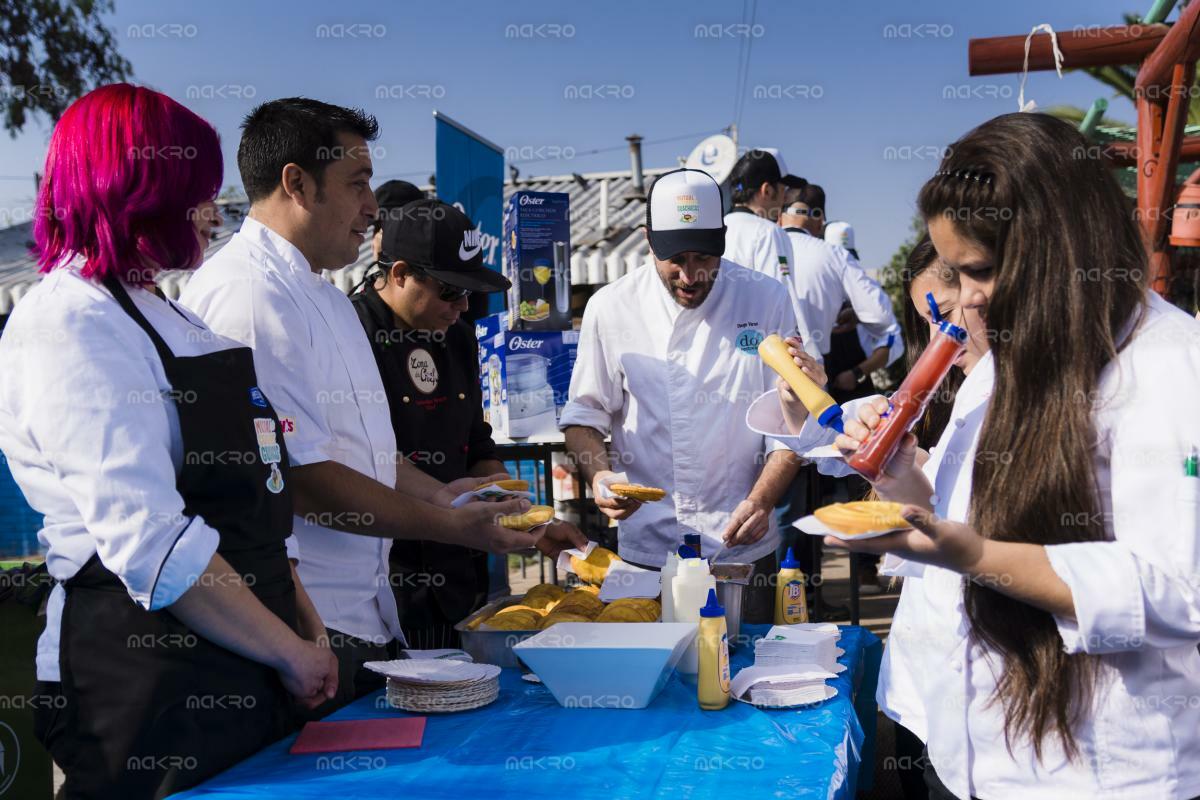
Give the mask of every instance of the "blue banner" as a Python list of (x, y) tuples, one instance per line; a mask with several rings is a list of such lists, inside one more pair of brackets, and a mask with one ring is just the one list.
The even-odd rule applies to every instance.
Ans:
[[(501, 256), (504, 158), (503, 149), (435, 110), (436, 132), (436, 189), (438, 198), (463, 210), (481, 229), (485, 265), (497, 271), (502, 271)], [(505, 310), (505, 292), (487, 294), (487, 310), (480, 309), (485, 315)]]

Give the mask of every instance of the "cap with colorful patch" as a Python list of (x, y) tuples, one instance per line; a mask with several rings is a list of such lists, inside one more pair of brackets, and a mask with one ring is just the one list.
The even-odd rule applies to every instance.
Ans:
[(725, 249), (725, 230), (721, 190), (715, 180), (705, 171), (684, 168), (665, 173), (654, 182), (647, 198), (647, 224), (650, 246), (656, 258), (665, 261), (683, 252), (696, 252), (720, 257)]

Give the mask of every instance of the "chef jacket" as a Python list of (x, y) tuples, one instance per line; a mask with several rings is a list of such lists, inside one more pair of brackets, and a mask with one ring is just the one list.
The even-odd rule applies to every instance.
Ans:
[(828, 353), (831, 346), (831, 334), (843, 304), (849, 301), (858, 318), (860, 327), (872, 336), (883, 337), (891, 330), (898, 330), (890, 299), (879, 284), (868, 276), (855, 257), (844, 248), (813, 236), (798, 228), (788, 228), (784, 234), (790, 243), (795, 290), (798, 302), (809, 313), (808, 324), (822, 354)]
[[(445, 332), (405, 330), (396, 327), (393, 312), (370, 284), (350, 298), (369, 339), (388, 399), (392, 422), (400, 453), (421, 470), (444, 483), (464, 477), (477, 462), (498, 458), (489, 423), (484, 421), (477, 342), (472, 324), (459, 320)], [(488, 593), (487, 555), (484, 551), (441, 542), (421, 540), (397, 540), (391, 550), (392, 581), (401, 605), (436, 602), (445, 618), (455, 623), (482, 605)], [(405, 628), (412, 624), (402, 617)]]
[(793, 315), (797, 322), (796, 329), (805, 345), (805, 350), (821, 361), (822, 354), (810, 323), (817, 316), (797, 295), (792, 259), (791, 245), (782, 228), (745, 207), (738, 206), (723, 217), (727, 228), (725, 259), (777, 280), (783, 285), (792, 307)]
[[(196, 312), (214, 330), (252, 348), (260, 385), (279, 415), (293, 467), (334, 460), (393, 489), (396, 485), (397, 451), (387, 398), (367, 337), (347, 296), (311, 269), (303, 254), (290, 242), (256, 220), (248, 217), (230, 242), (198, 269), (181, 294), (181, 302)], [(298, 545), (298, 574), (326, 626), (339, 632), (378, 643), (403, 639), (387, 574), (391, 539), (344, 532), (332, 527), (337, 520), (321, 513), (295, 517), (295, 535)], [(363, 523), (349, 517), (342, 524)]]
[[(786, 294), (778, 282), (722, 259), (711, 293), (697, 309), (684, 309), (669, 295), (652, 261), (596, 292), (585, 311), (567, 403), (560, 418), (560, 427), (587, 426), (612, 437), (613, 471), (626, 473), (631, 482), (663, 488), (668, 493), (663, 501), (647, 503), (618, 525), (620, 554), (627, 560), (660, 567), (688, 533), (701, 533), (703, 552), (716, 553), (733, 509), (750, 493), (770, 451), (784, 448), (747, 429), (742, 422), (750, 402), (774, 382), (774, 374), (757, 355), (757, 344), (768, 334), (792, 330), (795, 321)], [(769, 532), (758, 542), (729, 549), (721, 560), (750, 563), (776, 550), (779, 534), (772, 514)]]
[[(187, 516), (175, 482), (184, 461), (177, 407), (159, 355), (149, 337), (100, 283), (81, 276), (74, 266), (51, 271), (15, 308), (0, 339), (0, 444), (13, 476), (31, 506), (45, 517), (38, 538), (45, 548), (48, 571), (58, 581), (48, 599), (46, 626), (38, 641), (36, 663), (38, 680), (60, 681), (59, 642), (65, 592), (61, 583), (74, 576), (94, 555), (121, 580), (132, 599), (151, 612), (172, 605), (206, 569), (219, 544), (219, 534), (199, 516)], [(145, 289), (130, 286), (127, 290), (133, 302), (177, 356), (195, 356), (237, 347), (237, 343), (212, 333), (193, 314)], [(217, 453), (214, 458), (242, 456)]]
[[(1010, 755), (1004, 741), (1002, 708), (989, 704), (1003, 663), (997, 654), (969, 637), (960, 574), (932, 566), (920, 567), (918, 580), (907, 579), (887, 651), (880, 683), (880, 703), (894, 716), (901, 695), (940, 779), (956, 796), (988, 798), (1136, 797), (1192, 798), (1200, 794), (1200, 581), (1200, 478), (1185, 476), (1184, 462), (1200, 441), (1200, 420), (1194, 413), (1195, 398), (1200, 395), (1200, 323), (1150, 291), (1146, 300), (1146, 315), (1117, 356), (1102, 371), (1093, 403), (1096, 441), (1094, 468), (1105, 540), (1045, 546), (1051, 566), (1071, 590), (1076, 618), (1055, 618), (1065, 651), (1098, 655), (1102, 674), (1092, 704), (1075, 730), (1081, 759), (1068, 762), (1056, 738), (1046, 738), (1040, 764), (1027, 744), (1017, 741)], [(966, 521), (978, 436), (987, 408), (978, 404), (987, 374), (973, 387), (967, 383), (990, 364), (982, 360), (964, 383), (967, 401), (956, 405), (937, 449), (946, 446), (934, 464), (934, 508), (940, 517)], [(915, 710), (912, 695), (920, 696), (922, 707)]]

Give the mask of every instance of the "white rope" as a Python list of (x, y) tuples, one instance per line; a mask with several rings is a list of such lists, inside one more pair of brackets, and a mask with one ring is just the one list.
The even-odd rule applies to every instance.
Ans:
[(1020, 85), (1018, 103), (1020, 112), (1031, 112), (1036, 110), (1037, 106), (1036, 102), (1032, 100), (1026, 102), (1024, 95), (1025, 87), (1029, 69), (1028, 64), (1032, 38), (1039, 32), (1047, 33), (1050, 37), (1055, 61), (1055, 68), (1059, 78), (1062, 78), (1063, 55), (1059, 47), (1056, 33), (1049, 24), (1042, 23), (1033, 27), (1025, 41), (1024, 54), (1024, 61)]

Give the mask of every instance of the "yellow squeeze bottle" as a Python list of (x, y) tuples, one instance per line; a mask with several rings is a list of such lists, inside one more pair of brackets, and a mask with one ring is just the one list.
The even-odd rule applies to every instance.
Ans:
[(789, 546), (777, 577), (774, 622), (777, 626), (809, 622), (806, 599), (805, 577), (799, 568), (799, 563), (793, 555), (793, 549)]
[(726, 707), (730, 699), (730, 673), (727, 628), (724, 609), (718, 602), (715, 589), (710, 589), (706, 606), (700, 609), (699, 644), (699, 677), (697, 690), (699, 706), (705, 710), (720, 710)]
[(828, 394), (797, 366), (789, 352), (786, 342), (777, 334), (770, 334), (758, 345), (758, 353), (761, 359), (785, 380), (804, 405), (823, 427), (832, 428), (839, 433), (843, 432), (842, 421), (842, 409)]

